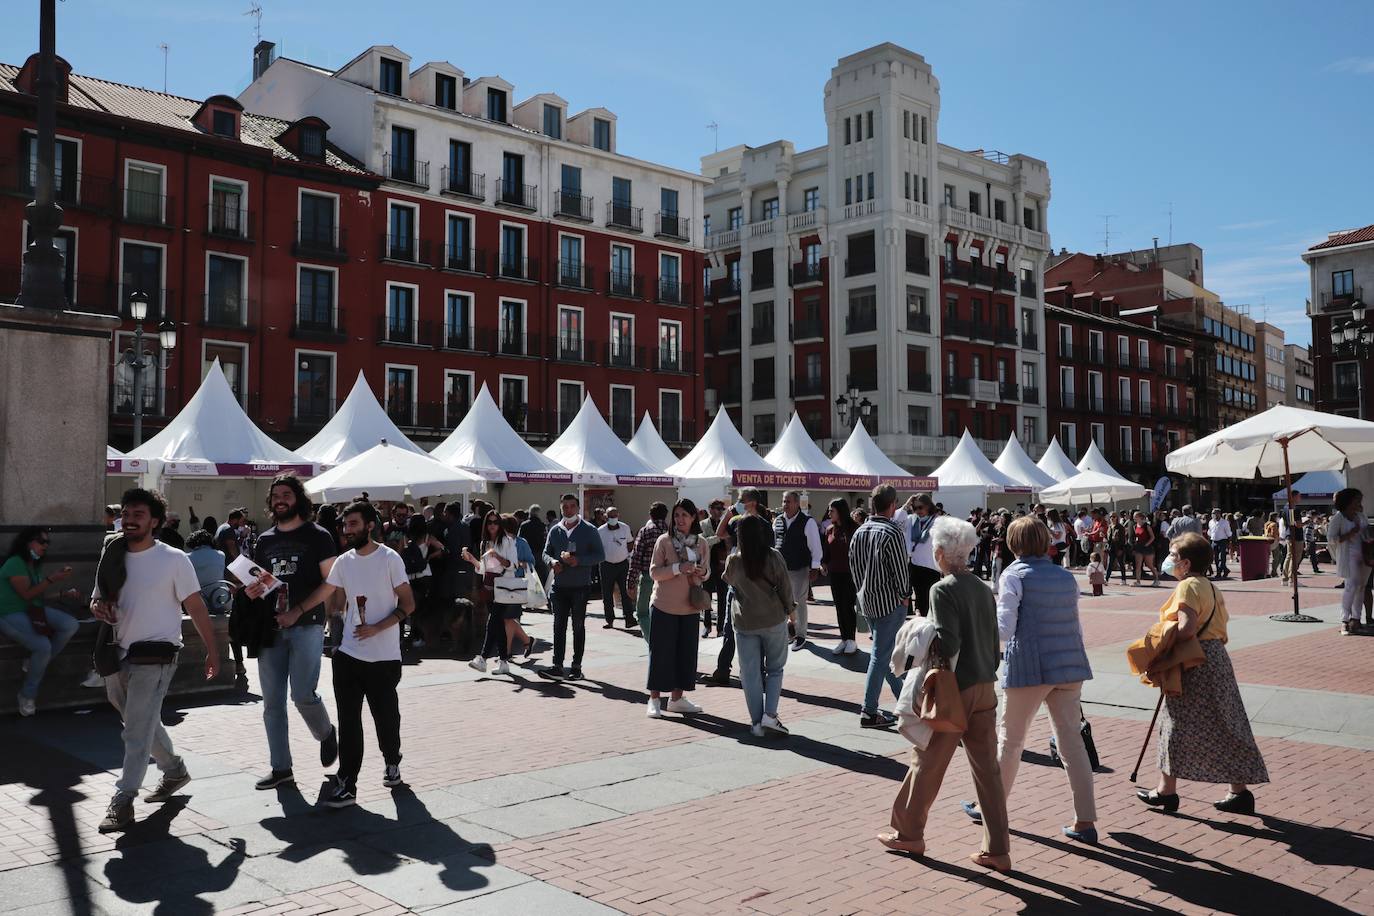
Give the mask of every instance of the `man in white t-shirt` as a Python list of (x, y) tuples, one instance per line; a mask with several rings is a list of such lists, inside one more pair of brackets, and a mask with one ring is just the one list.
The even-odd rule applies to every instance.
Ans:
[(392, 788), (401, 785), (400, 715), (397, 689), (402, 671), (399, 624), (414, 611), (414, 599), (401, 555), (375, 540), (381, 533), (381, 522), (372, 503), (358, 501), (343, 509), (342, 518), (348, 550), (335, 559), (326, 579), (302, 605), (315, 608), (341, 589), (345, 593), (343, 640), (332, 656), (332, 677), (336, 703), (339, 763), (333, 791), (325, 804), (338, 808), (356, 804), (356, 778), (361, 768), (364, 747), (362, 705), (367, 702), (385, 764), (383, 784)]
[(615, 620), (615, 589), (619, 587), (627, 630), (636, 626), (635, 603), (630, 599), (628, 589), (629, 549), (633, 536), (629, 526), (622, 522), (617, 507), (611, 507), (606, 510), (607, 522), (597, 529), (601, 540), (605, 556), (600, 566), (600, 579), (606, 628), (611, 628)]
[(177, 655), (182, 647), (182, 610), (186, 610), (206, 648), (205, 677), (212, 681), (219, 671), (218, 649), (195, 571), (187, 554), (156, 539), (156, 532), (167, 516), (165, 503), (158, 493), (136, 488), (122, 494), (120, 535), (108, 541), (100, 563), (90, 609), (97, 618), (112, 625), (121, 663), (117, 672), (105, 678), (106, 694), (123, 719), (124, 760), (114, 796), (98, 829), (103, 833), (123, 830), (134, 820), (133, 802), (142, 786), (150, 755), (163, 775), (157, 787), (145, 797), (148, 802), (168, 802), (191, 778), (160, 721), (161, 706), (177, 669)]

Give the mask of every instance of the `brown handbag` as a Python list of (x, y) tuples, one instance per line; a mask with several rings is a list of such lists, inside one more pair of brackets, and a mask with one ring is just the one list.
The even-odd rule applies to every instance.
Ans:
[(955, 674), (949, 667), (946, 659), (932, 650), (931, 666), (923, 682), (918, 703), (919, 718), (934, 732), (962, 733), (968, 730), (967, 716)]

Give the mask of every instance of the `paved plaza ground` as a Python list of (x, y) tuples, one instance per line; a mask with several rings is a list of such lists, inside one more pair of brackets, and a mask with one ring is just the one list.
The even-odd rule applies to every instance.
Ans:
[[(702, 716), (645, 718), (645, 646), (635, 634), (602, 629), (599, 602), (591, 607), (585, 682), (545, 680), (551, 617), (529, 613), (527, 625), (542, 642), (533, 667), (514, 668), (512, 677), (480, 675), (461, 662), (434, 658), (406, 668), (401, 687), (405, 789), (382, 788), (380, 757), (370, 735), (357, 808), (335, 811), (316, 806), (324, 781), (316, 746), (291, 712), (298, 787), (258, 793), (252, 783), (268, 769), (254, 665), (249, 665), (250, 692), (166, 707), (164, 718), (194, 777), (179, 798), (161, 807), (138, 803), (138, 823), (122, 837), (96, 833), (121, 760), (117, 720), (108, 709), (51, 712), (0, 724), (0, 812), (0, 911), (13, 914), (326, 914), (893, 913), (1374, 913), (1374, 637), (1341, 637), (1334, 576), (1305, 576), (1302, 603), (1322, 624), (1272, 622), (1292, 601), (1276, 580), (1226, 583), (1233, 663), (1273, 781), (1256, 789), (1259, 817), (1234, 817), (1210, 808), (1224, 788), (1181, 783), (1182, 808), (1173, 816), (1144, 808), (1127, 779), (1158, 696), (1127, 673), (1122, 649), (1150, 625), (1168, 590), (1110, 585), (1105, 597), (1080, 599), (1094, 677), (1084, 696), (1103, 764), (1096, 778), (1101, 845), (1072, 844), (1058, 830), (1073, 819), (1066, 778), (1047, 756), (1048, 720), (1036, 720), (1010, 803), (1014, 872), (1002, 877), (969, 865), (981, 834), (957, 806), (973, 793), (966, 763), (956, 756), (928, 826), (928, 855), (920, 860), (888, 852), (874, 841), (905, 771), (910, 747), (896, 734), (857, 728), (865, 655), (834, 659), (834, 615), (827, 604), (812, 610), (813, 644), (788, 662), (780, 716), (793, 732), (787, 741), (753, 740), (738, 687), (699, 687)], [(701, 643), (701, 670), (712, 670), (719, 639)], [(1153, 741), (1138, 782), (1154, 784)], [(321, 691), (333, 706), (326, 665)]]

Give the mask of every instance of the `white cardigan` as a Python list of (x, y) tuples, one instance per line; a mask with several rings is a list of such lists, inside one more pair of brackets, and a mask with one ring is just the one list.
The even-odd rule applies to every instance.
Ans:
[[(899, 720), (898, 732), (920, 750), (925, 749), (933, 732), (929, 725), (920, 719), (918, 707), (922, 685), (930, 669), (929, 650), (935, 636), (935, 625), (929, 617), (913, 617), (905, 622), (898, 632), (891, 659), (891, 665), (894, 672), (906, 671), (902, 689), (895, 709)], [(958, 652), (950, 661), (951, 669), (957, 664)], [(912, 668), (906, 670), (907, 661), (910, 657)]]

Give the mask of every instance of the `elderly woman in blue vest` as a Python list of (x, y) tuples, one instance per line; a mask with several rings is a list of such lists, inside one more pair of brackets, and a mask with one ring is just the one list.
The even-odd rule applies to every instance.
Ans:
[[(1016, 559), (1002, 574), (997, 602), (999, 634), (1005, 646), (1002, 682), (1004, 693), (999, 730), (998, 758), (1004, 792), (1009, 797), (1016, 776), (1028, 728), (1043, 704), (1047, 706), (1072, 794), (1076, 818), (1072, 827), (1063, 827), (1064, 835), (1089, 844), (1097, 841), (1093, 772), (1080, 730), (1082, 682), (1092, 678), (1078, 614), (1078, 585), (1072, 573), (1052, 563), (1047, 556), (1051, 541), (1051, 531), (1037, 518), (1029, 516), (1014, 520), (1007, 529), (1006, 542)], [(972, 802), (963, 802), (964, 810), (977, 821), (982, 818)]]

